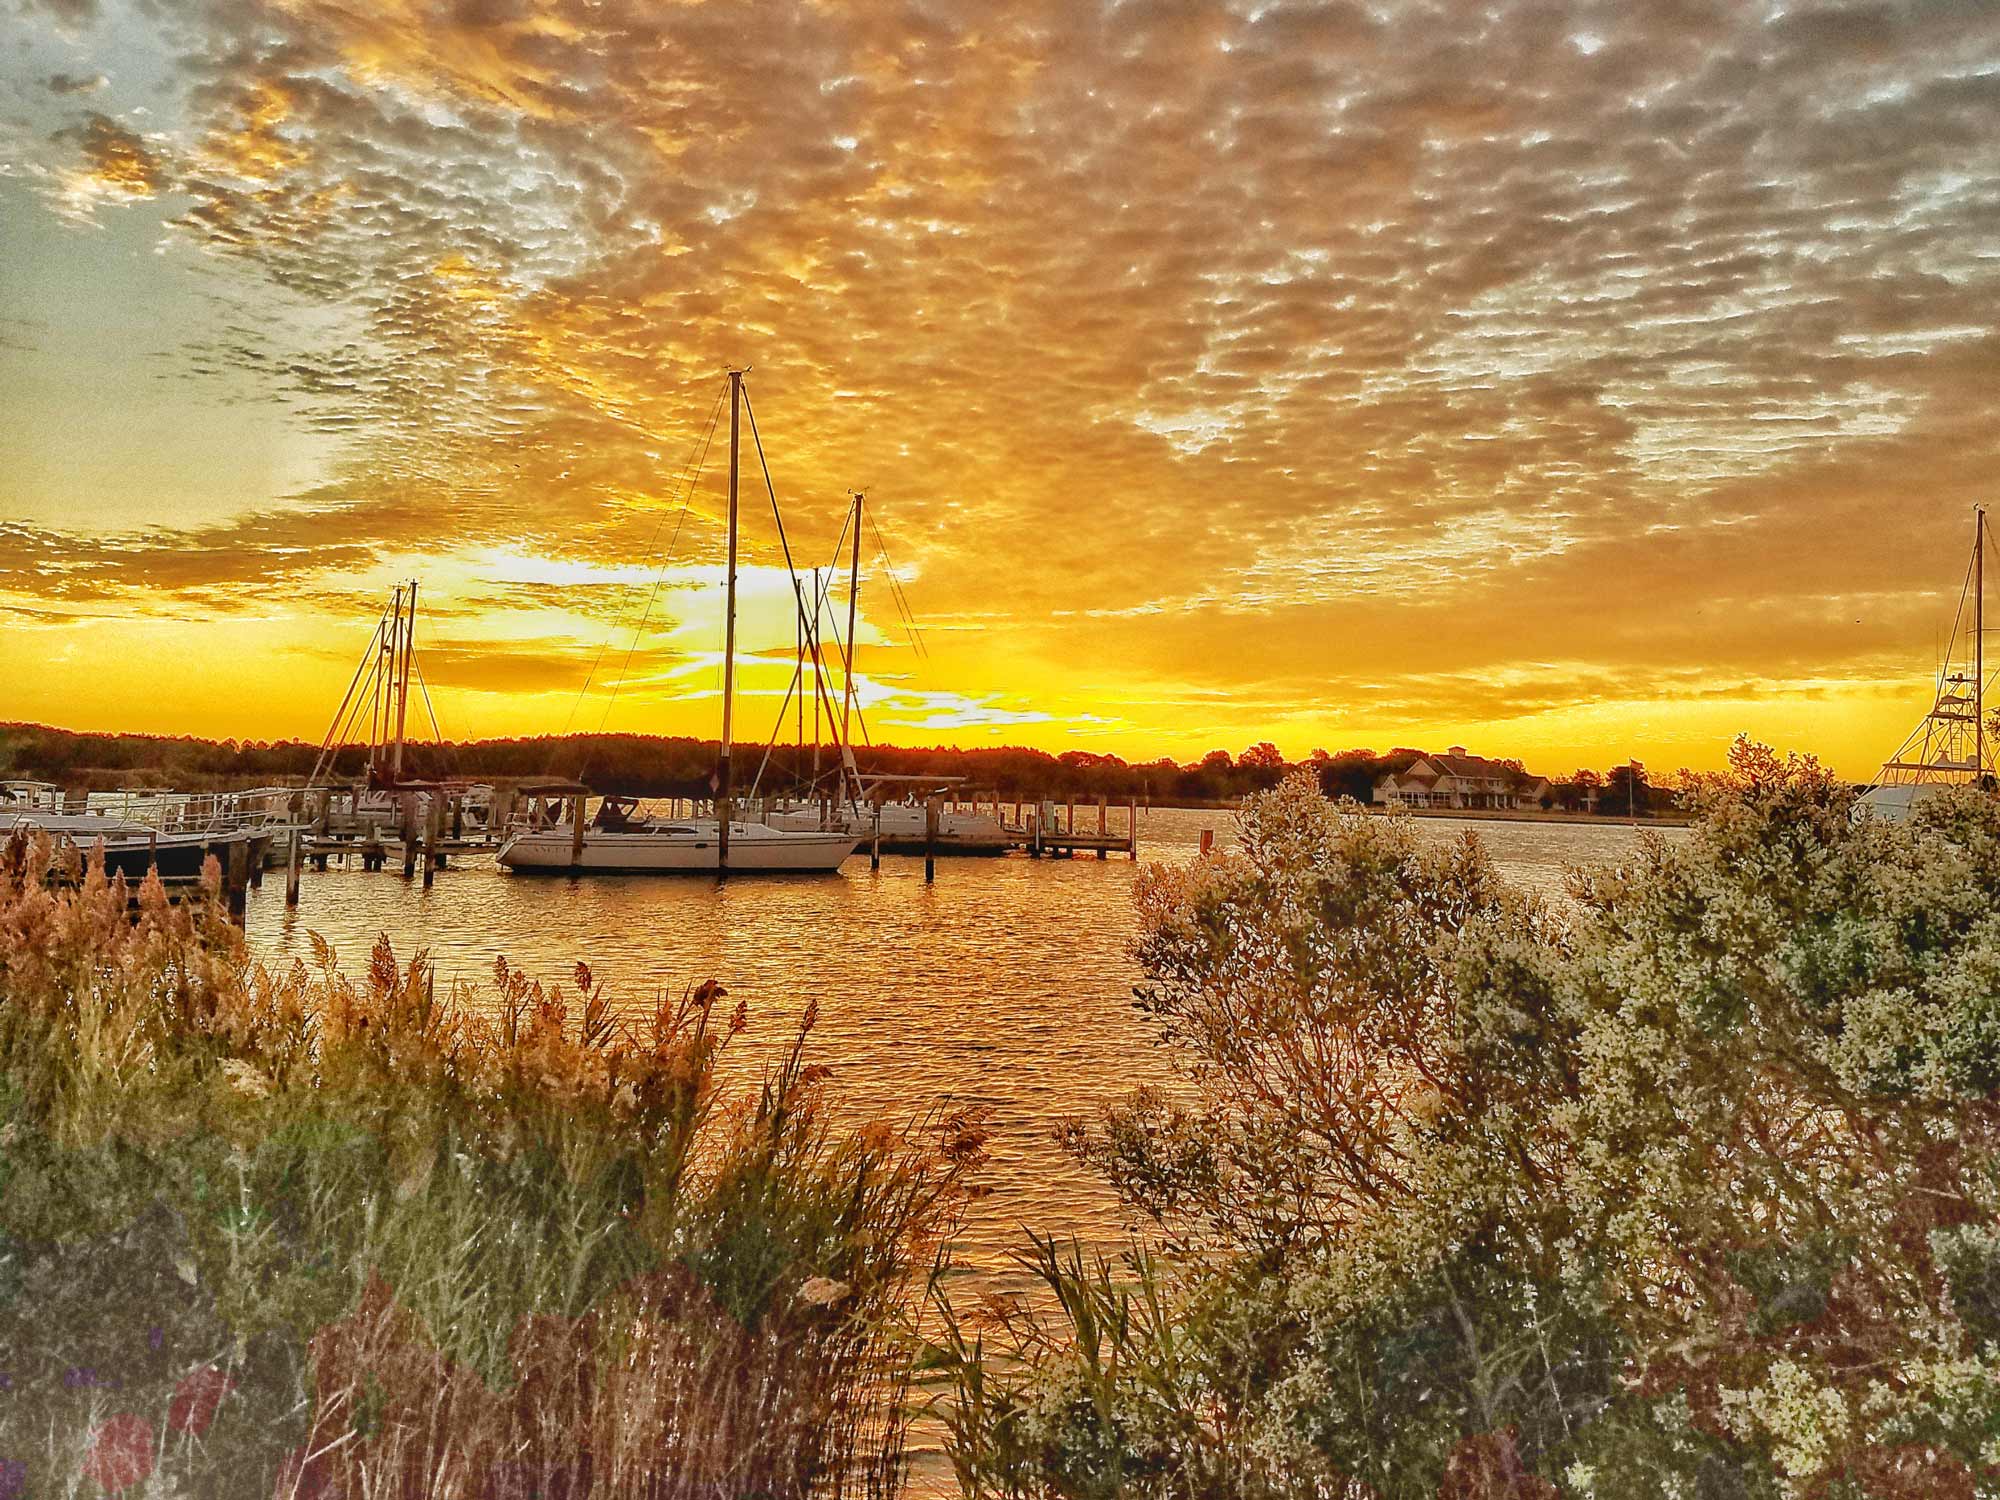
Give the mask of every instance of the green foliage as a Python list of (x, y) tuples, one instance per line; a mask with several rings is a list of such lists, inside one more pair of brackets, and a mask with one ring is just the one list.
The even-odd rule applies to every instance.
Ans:
[[(1151, 1228), (1153, 1243), (1116, 1268), (1041, 1257), (1041, 1310), (1010, 1309), (974, 1336), (954, 1320), (954, 1449), (962, 1477), (985, 1493), (1033, 1495), (1748, 1496), (1971, 1494), (1975, 1474), (2000, 1479), (2000, 1100), (1993, 1091), (2000, 1062), (2000, 802), (1972, 793), (1937, 797), (1902, 826), (1857, 817), (1851, 794), (1814, 763), (1738, 742), (1727, 775), (1688, 779), (1678, 791), (1697, 817), (1685, 839), (1646, 838), (1623, 868), (1577, 873), (1568, 903), (1552, 908), (1504, 886), (1475, 840), (1426, 849), (1395, 820), (1342, 818), (1302, 776), (1245, 805), (1241, 854), (1148, 873), (1140, 888), (1141, 1008), (1156, 1020), (1180, 1079), (1064, 1130)], [(1130, 1284), (1146, 1287), (1146, 1317), (1104, 1316), (1134, 1302)]]
[(489, 994), (435, 995), (423, 957), (401, 964), (383, 941), (356, 982), (321, 944), (317, 965), (274, 974), (252, 964), (212, 904), (170, 905), (155, 881), (135, 896), (94, 869), (75, 890), (49, 887), (46, 848), (15, 841), (0, 861), (0, 1459), (25, 1465), (33, 1494), (120, 1472), (119, 1440), (150, 1433), (147, 1465), (198, 1493), (428, 1493), (437, 1474), (471, 1474), (476, 1494), (528, 1471), (575, 1495), (695, 1496), (724, 1483), (785, 1493), (897, 1488), (908, 1405), (907, 1319), (957, 1218), (981, 1136), (965, 1115), (836, 1132), (828, 1122), (824, 1071), (804, 1063), (804, 1040), (751, 1098), (719, 1089), (714, 1061), (743, 1023), (712, 983), (637, 1016), (619, 1015), (585, 966), (565, 993), (497, 965)]

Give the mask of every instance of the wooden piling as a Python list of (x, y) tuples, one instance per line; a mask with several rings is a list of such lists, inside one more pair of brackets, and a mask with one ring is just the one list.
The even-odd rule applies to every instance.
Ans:
[(933, 795), (926, 798), (925, 875), (925, 883), (933, 883), (935, 876), (936, 847), (940, 818), (940, 797)]
[[(572, 834), (570, 856), (570, 865), (573, 869), (581, 866), (582, 856), (586, 794), (578, 792), (571, 799), (573, 805), (572, 820)], [(726, 834), (724, 847), (726, 850)]]
[(1101, 842), (1097, 850), (1097, 856), (1100, 861), (1108, 858), (1108, 798), (1100, 793), (1098, 800), (1098, 835)]
[(881, 854), (880, 823), (881, 819), (880, 803), (874, 805), (871, 845), (870, 868), (874, 871), (879, 871)]
[(288, 804), (288, 819), (291, 823), (287, 856), (285, 900), (287, 907), (297, 908), (300, 897), (300, 880), (303, 861), (304, 838), (302, 797), (294, 793)]
[(437, 861), (437, 848), (442, 817), (442, 807), (434, 794), (428, 806), (424, 838), (422, 886), (426, 890), (432, 888)]
[(1202, 829), (1200, 836), (1200, 853), (1205, 856), (1211, 853), (1213, 848), (1214, 833), (1212, 829)]
[(1128, 802), (1128, 836), (1127, 851), (1129, 860), (1136, 861), (1138, 853), (1138, 801), (1135, 796)]
[(227, 844), (227, 860), (224, 876), (229, 920), (239, 927), (246, 926), (249, 849), (248, 840), (236, 839)]

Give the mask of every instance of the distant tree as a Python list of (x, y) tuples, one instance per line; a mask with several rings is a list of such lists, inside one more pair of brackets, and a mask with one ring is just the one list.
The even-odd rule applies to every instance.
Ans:
[(1383, 774), (1383, 761), (1370, 749), (1349, 749), (1331, 757), (1319, 768), (1318, 779), (1323, 794), (1332, 798), (1347, 796), (1361, 803), (1373, 800), (1374, 787)]
[(1597, 810), (1606, 815), (1648, 815), (1652, 810), (1652, 792), (1643, 766), (1636, 762), (1614, 767), (1606, 774)]

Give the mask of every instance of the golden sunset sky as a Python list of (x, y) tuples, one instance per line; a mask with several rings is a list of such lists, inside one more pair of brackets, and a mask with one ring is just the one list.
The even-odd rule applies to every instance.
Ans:
[[(0, 716), (79, 727), (318, 739), (395, 579), (423, 579), (422, 659), (448, 736), (597, 729), (714, 734), (721, 630), (719, 444), (682, 520), (686, 473), (729, 363), (750, 365), (749, 387), (796, 553), (830, 565), (847, 489), (862, 487), (922, 636), (905, 631), (870, 525), (859, 659), (872, 734), (895, 743), (1023, 744), (1185, 758), (1270, 738), (1284, 751), (1460, 743), (1559, 775), (1577, 764), (1713, 765), (1739, 729), (1866, 777), (1921, 710), (1959, 592), (1975, 502), (2000, 495), (2000, 6), (1974, 3), (1502, 0), (1491, 3), (667, 3), (663, 0), (0, 0)], [(789, 591), (760, 483), (747, 487), (744, 736), (762, 739), (791, 672)]]

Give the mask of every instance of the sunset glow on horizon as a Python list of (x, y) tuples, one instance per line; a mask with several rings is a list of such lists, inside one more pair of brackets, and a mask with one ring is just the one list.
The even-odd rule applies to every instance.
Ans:
[[(1462, 744), (1554, 776), (1635, 756), (1657, 771), (1717, 765), (1738, 731), (1868, 777), (1924, 709), (1961, 590), (1975, 504), (2000, 500), (2000, 10), (1913, 3), (1155, 3), (662, 5), (644, 0), (15, 0), (0, 58), (0, 720), (231, 738), (320, 738), (395, 583), (421, 580), (419, 652), (444, 735), (457, 739), (599, 730), (714, 736), (719, 722), (726, 413), (691, 484), (729, 365), (741, 365), (797, 564), (833, 572), (831, 614), (846, 625), (845, 497), (865, 491), (857, 693), (878, 742), (1080, 748), (1140, 761), (1272, 741), (1284, 752)], [(738, 738), (768, 735), (794, 671), (792, 586), (746, 425)]]

